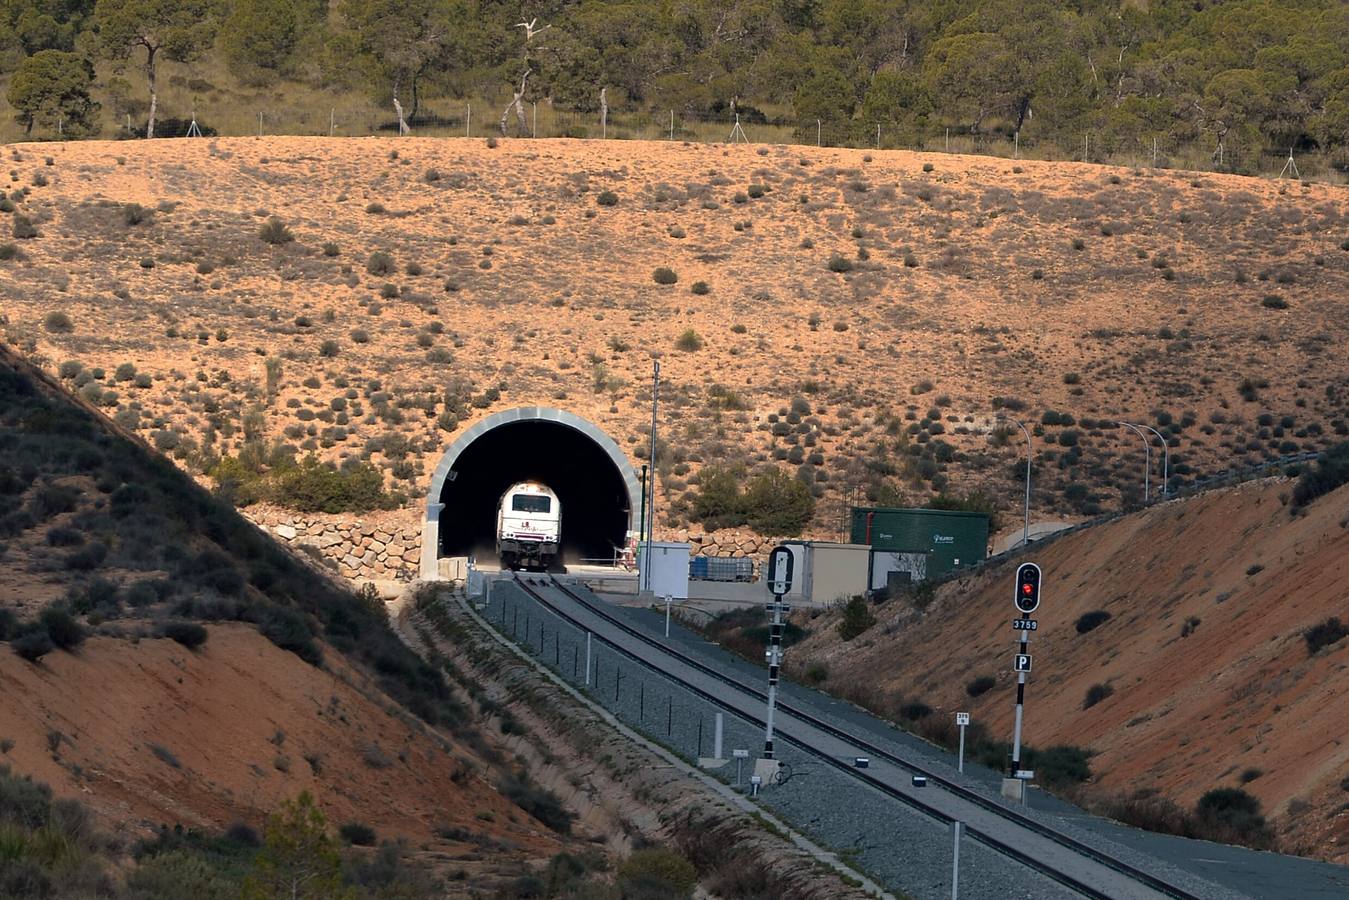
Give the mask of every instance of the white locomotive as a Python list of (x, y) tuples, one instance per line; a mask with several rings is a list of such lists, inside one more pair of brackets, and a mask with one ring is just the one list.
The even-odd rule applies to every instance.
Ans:
[(497, 529), (497, 549), (502, 567), (514, 570), (523, 567), (528, 568), (547, 569), (557, 558), (559, 550), (561, 514), (560, 502), (552, 490), (540, 483), (528, 481), (514, 484), (505, 492), (499, 505)]

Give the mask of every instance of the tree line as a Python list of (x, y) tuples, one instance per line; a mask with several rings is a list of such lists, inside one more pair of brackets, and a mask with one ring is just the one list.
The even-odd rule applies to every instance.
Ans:
[(390, 110), (396, 97), (414, 124), (429, 98), (506, 97), (600, 115), (610, 108), (726, 117), (733, 108), (748, 122), (770, 119), (794, 127), (799, 140), (834, 144), (869, 143), (879, 124), (893, 142), (911, 143), (940, 130), (1074, 148), (1089, 131), (1102, 153), (1161, 142), (1201, 146), (1227, 167), (1251, 167), (1263, 152), (1322, 151), (1342, 157), (1349, 140), (1349, 7), (1341, 0), (1076, 0), (683, 0), (546, 0), (535, 4), (466, 0), (0, 0), (0, 72), (10, 73), (9, 102), (26, 130), (75, 136), (100, 132), (101, 112), (92, 98), (97, 60), (113, 59), (121, 92), (136, 74), (147, 134), (157, 114), (156, 68), (165, 59), (188, 63), (217, 52), (245, 86), (296, 80), (334, 91), (363, 91)]

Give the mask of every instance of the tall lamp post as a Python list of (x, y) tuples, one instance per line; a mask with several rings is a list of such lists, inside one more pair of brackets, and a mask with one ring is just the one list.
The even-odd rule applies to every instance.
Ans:
[(1031, 494), (1032, 446), (1032, 438), (1030, 432), (1021, 421), (1008, 419), (1004, 417), (998, 417), (999, 422), (1011, 422), (1017, 425), (1023, 433), (1027, 442), (1026, 471), (1024, 507), (1023, 548), (1029, 545), (1029, 521)]
[(1163, 476), (1162, 493), (1165, 497), (1169, 492), (1169, 444), (1165, 436), (1157, 429), (1151, 426), (1143, 424), (1134, 425), (1131, 423), (1120, 423), (1123, 424), (1129, 424), (1133, 427), (1141, 428), (1145, 429), (1155, 435), (1159, 440), (1164, 451), (1163, 468)]
[(1135, 432), (1143, 441), (1145, 449), (1145, 479), (1144, 504), (1148, 503), (1150, 494), (1150, 439), (1140, 426), (1124, 422), (1116, 423), (1122, 427), (1128, 428)]

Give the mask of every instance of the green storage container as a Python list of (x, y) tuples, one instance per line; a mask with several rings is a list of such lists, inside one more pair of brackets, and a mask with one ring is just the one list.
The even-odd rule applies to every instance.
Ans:
[(875, 553), (926, 555), (926, 578), (940, 577), (954, 570), (974, 565), (986, 559), (989, 536), (989, 518), (987, 514), (974, 512), (927, 509), (876, 508), (858, 507), (852, 510), (851, 539), (854, 544), (868, 544)]

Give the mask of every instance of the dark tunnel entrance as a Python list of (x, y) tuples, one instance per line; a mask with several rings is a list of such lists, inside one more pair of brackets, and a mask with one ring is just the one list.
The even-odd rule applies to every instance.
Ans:
[(476, 435), (465, 435), (466, 446), (447, 454), (448, 468), (438, 472), (439, 494), (428, 499), (443, 505), (439, 513), (438, 557), (474, 556), (480, 563), (493, 564), (498, 560), (495, 545), (498, 507), (503, 493), (516, 482), (538, 481), (555, 491), (561, 508), (561, 559), (565, 565), (586, 561), (613, 561), (616, 551), (626, 546), (634, 514), (631, 503), (637, 497), (632, 470), (613, 441), (587, 422), (556, 410), (547, 410), (538, 417), (523, 417), (491, 424)]

